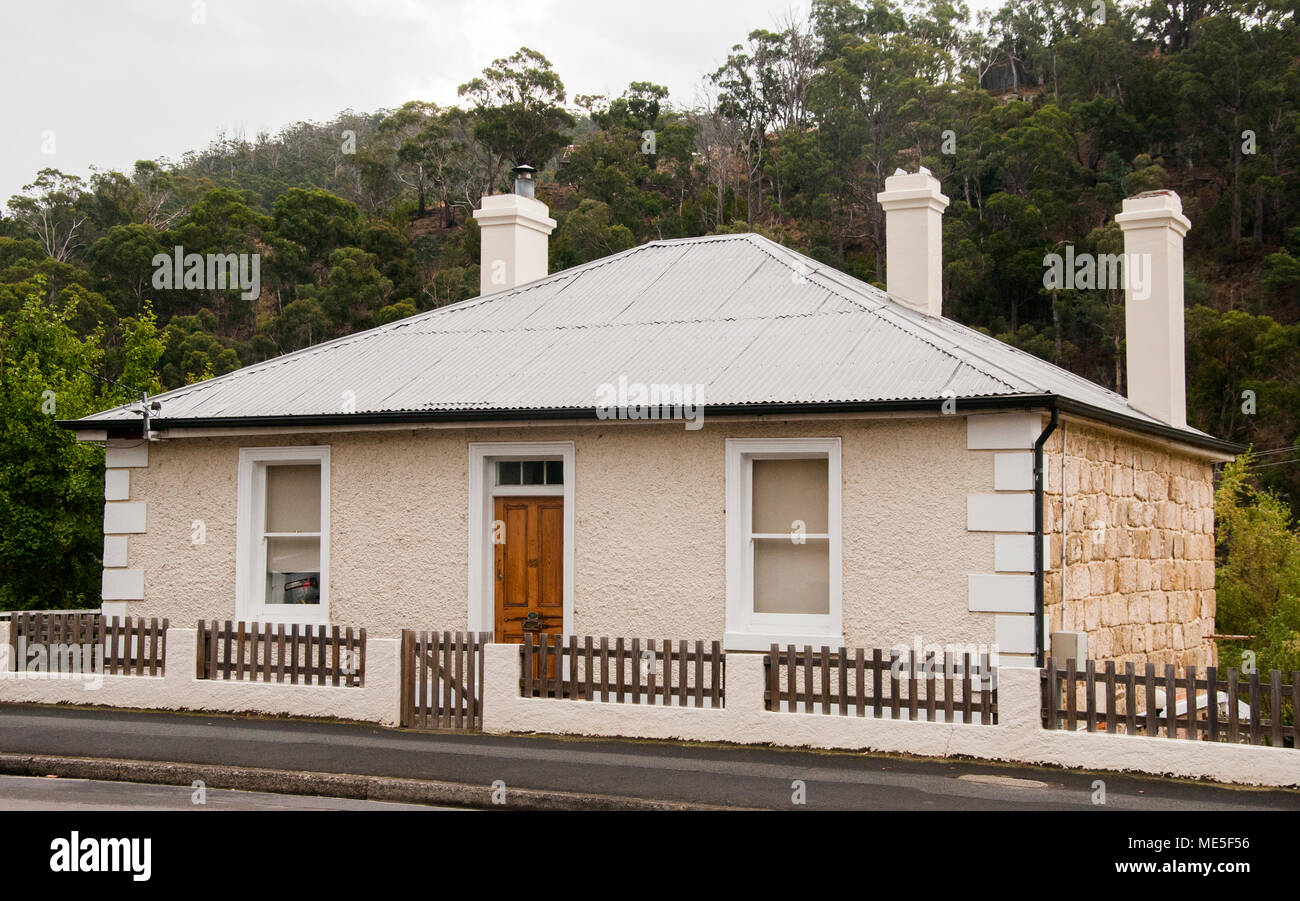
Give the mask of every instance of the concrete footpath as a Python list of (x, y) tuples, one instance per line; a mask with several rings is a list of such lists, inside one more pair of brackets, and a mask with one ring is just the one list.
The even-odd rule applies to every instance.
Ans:
[[(930, 760), (881, 755), (645, 741), (411, 732), (361, 724), (83, 708), (0, 705), (0, 774), (188, 785), (199, 779), (212, 788), (425, 804), (546, 809), (672, 809), (717, 808), (895, 810), (1027, 810), (1082, 809), (1173, 810), (1300, 810), (1300, 791), (1235, 788), (1191, 781), (957, 760)], [(1105, 804), (1098, 804), (1097, 780), (1104, 781)]]

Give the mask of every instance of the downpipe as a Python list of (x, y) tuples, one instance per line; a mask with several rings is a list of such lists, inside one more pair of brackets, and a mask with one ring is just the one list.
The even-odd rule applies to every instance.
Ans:
[(1034, 609), (1035, 651), (1036, 666), (1041, 669), (1045, 662), (1045, 652), (1043, 634), (1045, 615), (1044, 603), (1045, 597), (1044, 520), (1045, 472), (1043, 459), (1045, 442), (1059, 426), (1059, 411), (1054, 400), (1050, 410), (1050, 421), (1034, 443), (1034, 543), (1035, 579), (1034, 583), (1035, 601)]

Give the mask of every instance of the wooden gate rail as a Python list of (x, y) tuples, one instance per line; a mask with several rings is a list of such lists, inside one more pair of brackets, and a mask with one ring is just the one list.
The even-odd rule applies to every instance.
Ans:
[(366, 629), (349, 627), (296, 624), (266, 624), (224, 621), (198, 623), (196, 648), (196, 678), (203, 679), (326, 685), (341, 687), (363, 687), (365, 680), (366, 654)]
[(870, 715), (876, 718), (972, 723), (977, 715), (981, 725), (997, 724), (997, 680), (987, 652), (976, 661), (968, 652), (959, 660), (951, 653), (945, 653), (941, 660), (933, 651), (920, 661), (913, 652), (854, 649), (821, 647), (820, 651), (788, 645), (783, 652), (775, 643), (764, 656), (766, 710), (776, 711), (863, 716)]
[(484, 646), (492, 642), (493, 633), (433, 632), (403, 629), (401, 635), (401, 672), (400, 725), (410, 728), (478, 731), (482, 726), (482, 690), (484, 678)]
[(1233, 667), (1224, 674), (1218, 667), (1208, 666), (1200, 678), (1196, 666), (1186, 666), (1180, 678), (1174, 665), (1168, 663), (1159, 674), (1155, 664), (1147, 663), (1139, 674), (1131, 661), (1118, 673), (1114, 661), (1105, 661), (1099, 675), (1096, 660), (1085, 660), (1082, 670), (1075, 659), (1055, 660), (1049, 657), (1040, 675), (1042, 682), (1042, 719), (1044, 728), (1239, 743), (1297, 748), (1296, 711), (1300, 711), (1300, 672), (1293, 672), (1287, 685), (1280, 670), (1271, 670), (1266, 683), (1258, 672), (1243, 676)]
[(592, 636), (569, 636), (566, 647), (564, 636), (526, 632), (520, 649), (521, 669), (520, 690), (523, 697), (613, 701), (620, 703), (721, 708), (725, 705), (725, 655), (718, 640), (711, 643), (663, 640), (617, 639), (600, 638), (598, 646)]

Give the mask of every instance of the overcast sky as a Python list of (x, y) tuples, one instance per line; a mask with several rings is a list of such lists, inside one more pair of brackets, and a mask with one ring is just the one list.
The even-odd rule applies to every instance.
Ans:
[[(6, 55), (0, 110), (0, 205), (46, 166), (85, 176), (90, 166), (128, 170), (137, 159), (173, 158), (205, 146), (221, 132), (251, 136), (305, 119), (324, 120), (345, 109), (366, 112), (416, 99), (454, 103), (457, 89), (493, 60), (527, 45), (550, 58), (569, 94), (620, 93), (631, 80), (649, 80), (669, 86), (675, 103), (690, 104), (701, 76), (721, 64), (729, 48), (756, 27), (770, 27), (790, 9), (806, 9), (806, 3), (772, 0), (310, 0), (18, 0), (0, 8)], [(997, 0), (970, 0), (973, 8), (998, 5)]]

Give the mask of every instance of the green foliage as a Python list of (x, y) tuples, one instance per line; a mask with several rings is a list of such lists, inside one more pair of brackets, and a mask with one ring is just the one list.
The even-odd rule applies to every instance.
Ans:
[(608, 205), (598, 200), (587, 199), (582, 201), (577, 209), (565, 214), (552, 247), (551, 256), (555, 268), (566, 268), (606, 256), (634, 246), (634, 237), (626, 226), (611, 223), (611, 212)]
[(215, 316), (206, 309), (193, 316), (181, 316), (173, 318), (163, 331), (164, 350), (160, 358), (160, 378), (165, 388), (176, 388), (210, 377), (227, 373), (240, 367), (241, 363), (238, 352), (213, 334), (216, 324)]
[(1221, 642), (1221, 655), (1224, 665), (1239, 665), (1242, 650), (1253, 650), (1257, 656), (1257, 668), (1266, 674), (1268, 670), (1300, 671), (1300, 537), (1293, 528), (1289, 507), (1277, 496), (1254, 485), (1248, 476), (1252, 455), (1246, 454), (1226, 466), (1215, 494), (1216, 538), (1219, 549), (1219, 563), (1216, 574), (1216, 628), (1220, 633), (1257, 636), (1248, 642)]
[(414, 315), (418, 312), (414, 305), (408, 301), (403, 301), (380, 308), (375, 315), (375, 325), (382, 325)]
[(474, 102), (474, 136), (496, 160), (511, 160), (516, 165), (545, 166), (568, 141), (565, 131), (574, 125), (574, 118), (564, 109), (565, 91), (563, 83), (545, 56), (524, 46), (511, 57), (496, 60), (478, 77), (460, 86), (459, 93)]
[(80, 338), (70, 324), (70, 309), (47, 306), (38, 293), (32, 293), (18, 310), (0, 316), (0, 610), (98, 606), (100, 563), (98, 559), (103, 498), (103, 452), (98, 446), (75, 442), (72, 434), (55, 426), (56, 418), (71, 419), (94, 412), (102, 400), (92, 375), (98, 367), (102, 353), (95, 336)]

